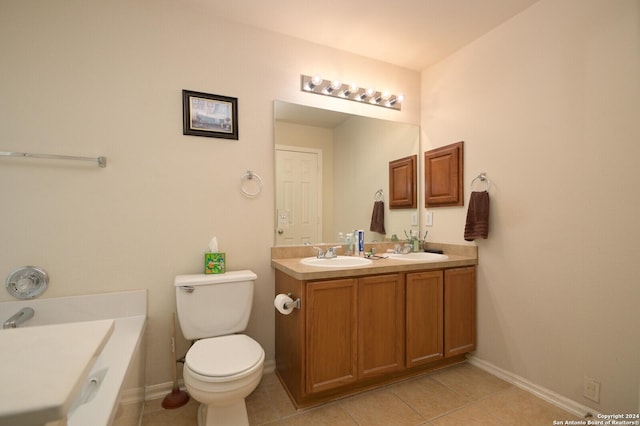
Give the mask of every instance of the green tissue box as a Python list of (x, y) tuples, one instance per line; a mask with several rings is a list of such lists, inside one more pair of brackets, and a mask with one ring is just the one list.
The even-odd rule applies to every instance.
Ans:
[(206, 252), (205, 255), (205, 274), (220, 274), (225, 273), (225, 252)]

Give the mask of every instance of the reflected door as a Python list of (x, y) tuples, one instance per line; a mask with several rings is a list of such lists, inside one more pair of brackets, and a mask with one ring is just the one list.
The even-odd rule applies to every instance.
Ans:
[(275, 245), (286, 245), (311, 243), (320, 241), (321, 229), (319, 186), (320, 179), (319, 152), (308, 151), (278, 147), (276, 151), (276, 177), (276, 232)]

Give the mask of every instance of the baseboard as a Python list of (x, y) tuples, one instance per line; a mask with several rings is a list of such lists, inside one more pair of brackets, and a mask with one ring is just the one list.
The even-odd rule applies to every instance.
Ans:
[[(167, 382), (159, 384), (153, 385), (149, 385), (145, 387), (145, 401), (150, 401), (156, 399), (164, 398), (173, 388), (173, 382)], [(265, 360), (263, 370), (263, 375), (266, 374), (273, 373), (275, 370), (275, 360)], [(181, 389), (184, 389), (184, 384), (182, 380), (178, 380), (178, 384)]]
[(124, 389), (120, 397), (120, 403), (126, 405), (134, 404), (139, 403), (145, 400), (145, 389), (140, 387), (136, 388)]
[(487, 361), (481, 359), (473, 355), (467, 355), (467, 359), (469, 363), (493, 375), (550, 403), (566, 411), (579, 417), (583, 418), (590, 414), (595, 418), (600, 413), (592, 408), (579, 403), (543, 387), (531, 382), (524, 378), (502, 369)]
[(269, 374), (274, 372), (276, 367), (276, 365), (275, 360), (265, 360), (263, 370), (263, 374)]

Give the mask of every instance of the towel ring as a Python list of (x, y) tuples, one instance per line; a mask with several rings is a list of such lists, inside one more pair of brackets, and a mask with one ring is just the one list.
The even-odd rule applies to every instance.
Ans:
[(384, 196), (383, 191), (384, 190), (380, 189), (374, 194), (374, 201), (384, 201)]
[[(488, 191), (491, 185), (490, 181), (487, 177), (485, 172), (482, 172), (476, 177), (472, 180), (471, 185), (471, 190), (474, 191), (478, 190), (483, 191)], [(474, 184), (476, 184), (480, 185), (484, 185), (484, 188), (480, 187), (481, 188), (474, 188)]]
[(240, 188), (243, 194), (248, 197), (252, 198), (257, 196), (261, 193), (263, 185), (262, 182), (262, 178), (258, 175), (251, 171), (247, 171), (240, 180)]

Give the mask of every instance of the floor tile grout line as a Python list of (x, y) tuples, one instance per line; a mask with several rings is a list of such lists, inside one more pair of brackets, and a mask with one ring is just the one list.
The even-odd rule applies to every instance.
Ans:
[[(511, 385), (511, 386), (504, 388), (483, 396), (475, 400), (468, 400), (467, 398), (467, 403), (462, 406), (458, 407), (447, 412), (428, 420), (432, 421), (439, 419), (459, 411), (469, 408), (473, 406), (478, 406), (482, 402), (490, 398), (500, 396), (500, 394), (506, 393), (516, 387)], [(501, 418), (496, 417), (492, 412), (487, 413), (499, 423), (496, 424), (505, 424), (499, 419)]]
[[(445, 375), (446, 371), (431, 372), (381, 387), (335, 400), (318, 406), (297, 410), (289, 400), (289, 395), (285, 395), (286, 401), (292, 404), (294, 411), (290, 412), (288, 407), (282, 399), (281, 391), (282, 383), (277, 380), (273, 382), (269, 381), (260, 391), (266, 396), (264, 403), (264, 410), (269, 410), (268, 420), (255, 421), (252, 426), (280, 425), (293, 418), (328, 407), (335, 406), (355, 425), (362, 426), (343, 403), (352, 400), (356, 401), (368, 394), (376, 392), (387, 392), (416, 414), (420, 420), (415, 426), (431, 426), (440, 419), (471, 407), (478, 407), (486, 400), (490, 398), (504, 399), (508, 394), (518, 387), (505, 381), (506, 386), (497, 386), (494, 382), (488, 381), (483, 385), (483, 376), (477, 376), (473, 371), (463, 368), (456, 372), (451, 368), (452, 376), (448, 381)], [(426, 418), (418, 410), (419, 405), (413, 405), (399, 394), (400, 384), (405, 383), (417, 382), (423, 379), (427, 379), (423, 385), (428, 387), (428, 382), (436, 383), (460, 398), (463, 405), (439, 414), (431, 418)], [(149, 404), (145, 401), (143, 409), (143, 420), (145, 415), (157, 418), (158, 412), (164, 411), (158, 402)], [(480, 386), (475, 393), (469, 395), (482, 395), (476, 399), (472, 399), (467, 395), (463, 394), (466, 385)], [(546, 407), (549, 403), (532, 394), (536, 405)], [(499, 424), (506, 424), (496, 414), (491, 412), (486, 413)], [(451, 379), (462, 379), (454, 383)], [(150, 408), (157, 408), (150, 411), (146, 411)], [(453, 385), (459, 390), (454, 390)]]

